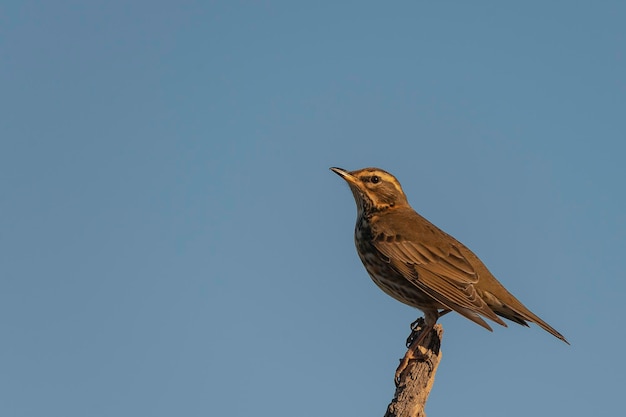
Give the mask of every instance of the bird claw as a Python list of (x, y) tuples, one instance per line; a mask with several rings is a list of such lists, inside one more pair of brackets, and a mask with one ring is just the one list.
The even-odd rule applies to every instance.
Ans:
[(425, 321), (424, 317), (420, 317), (418, 318), (410, 324), (410, 327), (413, 332), (416, 332), (425, 325)]
[(406, 347), (409, 348), (413, 343), (420, 335), (425, 324), (425, 319), (422, 317), (420, 317), (410, 324), (411, 331), (410, 335), (407, 337), (406, 342)]

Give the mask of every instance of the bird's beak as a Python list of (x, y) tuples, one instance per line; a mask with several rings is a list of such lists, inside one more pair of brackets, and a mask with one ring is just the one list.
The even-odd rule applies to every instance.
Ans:
[(334, 172), (345, 180), (349, 184), (356, 184), (357, 182), (357, 178), (355, 177), (347, 171), (341, 168), (335, 167), (331, 167), (330, 170)]

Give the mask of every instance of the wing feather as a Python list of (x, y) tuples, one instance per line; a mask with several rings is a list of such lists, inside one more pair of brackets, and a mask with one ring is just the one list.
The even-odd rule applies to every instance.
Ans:
[(478, 315), (482, 315), (502, 325), (506, 325), (489, 307), (478, 294), (473, 284), (477, 283), (479, 278), (470, 261), (453, 244), (447, 247), (431, 246), (402, 239), (398, 236), (390, 237), (379, 237), (373, 241), (375, 247), (388, 258), (390, 263), (417, 287), (446, 307), (454, 310), (491, 331), (491, 329)]

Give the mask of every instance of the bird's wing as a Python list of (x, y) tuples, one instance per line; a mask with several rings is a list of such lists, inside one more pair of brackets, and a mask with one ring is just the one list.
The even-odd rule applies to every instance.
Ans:
[(479, 278), (473, 266), (455, 245), (449, 244), (442, 247), (438, 246), (425, 244), (407, 240), (383, 237), (379, 235), (373, 242), (374, 246), (385, 256), (389, 259), (390, 264), (414, 284), (438, 302), (489, 329), (491, 328), (477, 314), (482, 315), (502, 325), (506, 326), (504, 322), (491, 310), (479, 295), (473, 285), (477, 283)]

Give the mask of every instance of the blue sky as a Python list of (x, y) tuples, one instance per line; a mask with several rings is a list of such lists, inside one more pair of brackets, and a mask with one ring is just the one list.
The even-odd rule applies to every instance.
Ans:
[(385, 296), (368, 278), (353, 248), (354, 204), (347, 186), (327, 168), (378, 166), (397, 175), (415, 209), (474, 250), (508, 289), (570, 340), (569, 347), (535, 326), (528, 329), (513, 324), (490, 333), (456, 314), (444, 317), (443, 359), (427, 407), (430, 416), (619, 415), (626, 372), (620, 321), (626, 288), (622, 261), (626, 240), (626, 75), (626, 6), (621, 2), (316, 2), (6, 1), (0, 8), (0, 271), (0, 414), (7, 416), (246, 416), (382, 415), (394, 391), (392, 379), (410, 324), (420, 313)]

